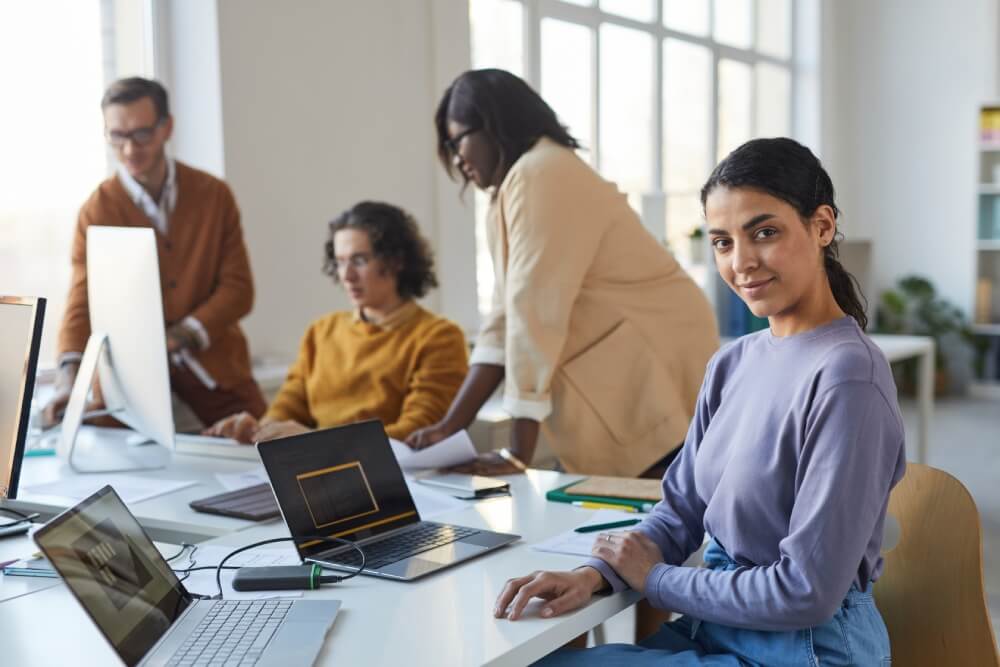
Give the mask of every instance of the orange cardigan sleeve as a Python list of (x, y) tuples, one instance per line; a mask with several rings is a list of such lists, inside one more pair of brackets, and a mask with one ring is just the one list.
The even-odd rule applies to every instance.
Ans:
[(315, 328), (310, 326), (303, 338), (297, 359), (290, 368), (285, 380), (274, 400), (264, 416), (268, 419), (274, 421), (292, 420), (311, 428), (315, 428), (317, 424), (309, 408), (306, 381), (314, 362), (316, 350), (315, 335)]
[(409, 379), (399, 419), (385, 427), (386, 432), (391, 438), (404, 439), (417, 429), (434, 424), (443, 418), (465, 377), (468, 370), (467, 349), (464, 335), (458, 326), (446, 320), (437, 320), (429, 328), (421, 344), (414, 367)]
[(91, 221), (91, 210), (92, 202), (88, 201), (80, 210), (72, 242), (71, 257), (71, 280), (64, 313), (58, 337), (57, 351), (59, 356), (69, 353), (82, 353), (91, 334), (90, 324), (87, 279), (86, 244), (86, 233)]
[(199, 321), (205, 329), (211, 341), (218, 340), (227, 327), (237, 322), (251, 311), (254, 300), (254, 288), (248, 253), (244, 239), (240, 219), (240, 214), (234, 198), (228, 187), (222, 183), (219, 206), (223, 237), (214, 289), (209, 298), (200, 304), (190, 315)]

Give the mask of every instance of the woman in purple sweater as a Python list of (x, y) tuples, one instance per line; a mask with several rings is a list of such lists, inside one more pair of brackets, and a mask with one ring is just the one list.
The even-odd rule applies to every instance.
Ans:
[[(638, 645), (609, 645), (585, 651), (561, 650), (540, 661), (545, 665), (888, 665), (890, 651), (887, 631), (872, 597), (872, 584), (882, 572), (880, 548), (889, 493), (905, 472), (904, 433), (889, 365), (864, 332), (867, 320), (852, 278), (837, 261), (837, 210), (832, 182), (815, 155), (794, 140), (781, 138), (752, 140), (735, 150), (717, 166), (700, 193), (719, 274), (758, 317), (768, 317), (770, 329), (740, 338), (721, 349), (710, 361), (684, 447), (663, 478), (663, 499), (634, 531), (599, 534), (590, 560), (572, 572), (540, 572), (509, 581), (496, 602), (495, 615), (517, 621), (531, 597), (544, 598), (541, 616), (554, 616), (582, 607), (594, 593), (632, 588), (643, 591), (653, 606), (684, 614)], [(708, 535), (704, 568), (683, 567)]]

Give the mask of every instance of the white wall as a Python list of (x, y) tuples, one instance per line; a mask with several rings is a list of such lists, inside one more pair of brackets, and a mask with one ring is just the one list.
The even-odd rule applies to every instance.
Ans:
[(973, 264), (976, 217), (977, 104), (997, 96), (997, 56), (998, 22), (997, 0), (878, 0), (826, 0), (824, 7), (822, 156), (838, 188), (848, 236), (872, 239), (872, 275), (876, 291), (891, 286), (900, 276), (915, 272), (931, 278), (941, 294), (969, 313), (974, 293)]
[(225, 176), (225, 164), (222, 123), (222, 106), (217, 4), (216, 0), (173, 0), (154, 4), (157, 17), (157, 40), (167, 43), (157, 50), (156, 75), (170, 90), (172, 113), (175, 119), (175, 127), (170, 148), (172, 153), (190, 165), (221, 177)]
[[(357, 201), (376, 198), (401, 206), (414, 214), (436, 251), (441, 288), (431, 294), (426, 303), (472, 331), (477, 326), (473, 209), (460, 203), (457, 186), (448, 182), (436, 160), (432, 115), (443, 88), (469, 65), (467, 3), (462, 0), (300, 0), (281, 4), (266, 0), (215, 0), (199, 10), (215, 15), (221, 99), (217, 106), (193, 86), (175, 96), (188, 114), (177, 123), (202, 122), (195, 111), (199, 105), (209, 114), (221, 107), (224, 173), (240, 205), (257, 288), (255, 310), (244, 322), (254, 355), (285, 359), (293, 357), (307, 324), (323, 313), (348, 306), (341, 292), (320, 272), (327, 222)], [(211, 53), (211, 40), (202, 27), (172, 35), (172, 50), (194, 48)], [(191, 73), (205, 81), (212, 73), (197, 72), (198, 58), (174, 57), (171, 79), (177, 83)], [(182, 160), (188, 154), (180, 145), (175, 149)]]

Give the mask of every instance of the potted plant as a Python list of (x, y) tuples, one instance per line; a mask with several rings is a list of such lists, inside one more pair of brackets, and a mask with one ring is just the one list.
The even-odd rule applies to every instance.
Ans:
[(705, 232), (703, 226), (699, 225), (692, 229), (688, 236), (690, 261), (694, 264), (700, 264), (705, 262)]
[[(978, 343), (965, 317), (959, 309), (945, 299), (938, 297), (935, 288), (930, 281), (921, 276), (911, 275), (900, 278), (895, 288), (882, 292), (876, 315), (876, 332), (881, 333), (928, 336), (934, 339), (936, 351), (935, 356), (935, 393), (944, 394), (951, 383), (949, 364), (969, 351), (969, 346), (978, 347)], [(900, 390), (905, 393), (913, 393), (916, 381), (916, 361), (911, 359), (894, 364), (894, 373)]]

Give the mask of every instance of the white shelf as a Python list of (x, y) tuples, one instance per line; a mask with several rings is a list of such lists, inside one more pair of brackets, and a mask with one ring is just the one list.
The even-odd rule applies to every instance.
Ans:
[(1000, 335), (1000, 323), (975, 323), (971, 325), (971, 329), (975, 334), (990, 335)]
[(981, 141), (979, 146), (980, 152), (1000, 152), (1000, 142), (995, 141), (991, 142), (987, 142)]
[(979, 250), (992, 251), (1000, 251), (1000, 240), (990, 240), (978, 239), (976, 243)]
[(1000, 195), (1000, 184), (988, 183), (990, 184), (980, 184), (978, 188), (979, 193), (985, 195)]

